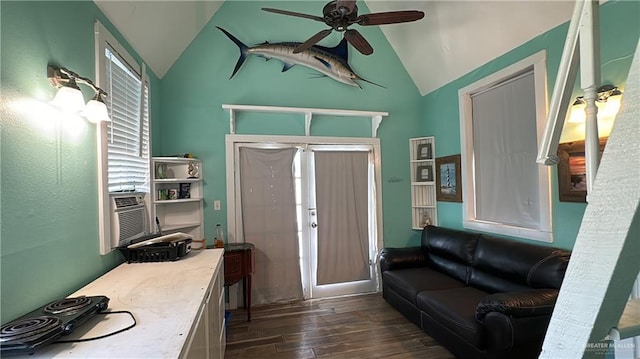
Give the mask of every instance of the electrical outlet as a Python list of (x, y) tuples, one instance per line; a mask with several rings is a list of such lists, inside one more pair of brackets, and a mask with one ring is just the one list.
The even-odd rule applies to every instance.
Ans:
[(215, 200), (214, 203), (214, 209), (215, 211), (219, 211), (221, 208), (221, 204), (220, 200)]

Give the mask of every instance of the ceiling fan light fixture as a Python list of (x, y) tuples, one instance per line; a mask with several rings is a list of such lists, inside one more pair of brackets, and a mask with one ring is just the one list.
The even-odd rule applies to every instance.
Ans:
[[(336, 0), (328, 2), (322, 9), (323, 17), (277, 9), (267, 8), (261, 8), (265, 11), (280, 14), (305, 18), (323, 22), (333, 30), (341, 32), (345, 32), (345, 37), (350, 44), (360, 52), (365, 55), (369, 55), (374, 52), (371, 46), (357, 30), (349, 29), (349, 26), (354, 24), (365, 26), (393, 24), (415, 21), (424, 18), (424, 12), (415, 10), (385, 12), (381, 13), (372, 13), (358, 16), (358, 9), (355, 0)], [(296, 53), (301, 52), (313, 46), (325, 36), (320, 37), (318, 33), (303, 43), (300, 47), (296, 49)]]

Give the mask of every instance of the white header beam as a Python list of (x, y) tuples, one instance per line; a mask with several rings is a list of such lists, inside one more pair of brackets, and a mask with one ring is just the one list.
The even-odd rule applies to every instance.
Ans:
[(223, 104), (222, 108), (229, 111), (230, 115), (230, 133), (235, 135), (235, 111), (257, 112), (270, 113), (291, 113), (304, 115), (305, 123), (305, 135), (310, 136), (311, 123), (314, 115), (327, 115), (334, 116), (357, 117), (371, 117), (372, 127), (372, 138), (377, 137), (377, 130), (382, 120), (383, 116), (389, 116), (388, 112), (359, 111), (355, 110), (323, 109), (306, 108), (284, 107), (264, 106), (242, 105), (235, 105)]

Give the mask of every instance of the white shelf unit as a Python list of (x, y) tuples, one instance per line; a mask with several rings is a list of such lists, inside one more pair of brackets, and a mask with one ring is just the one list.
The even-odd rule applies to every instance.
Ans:
[(410, 153), (411, 197), (412, 229), (421, 230), (428, 223), (436, 226), (438, 222), (437, 215), (436, 188), (436, 167), (435, 160), (436, 156), (435, 147), (435, 137), (409, 138)]
[[(152, 184), (150, 223), (156, 226), (154, 218), (158, 217), (163, 234), (182, 232), (192, 235), (194, 240), (204, 239), (203, 216), (202, 162), (194, 158), (170, 157), (152, 157), (153, 179)], [(160, 195), (160, 191), (176, 190), (180, 198), (180, 186), (188, 183), (189, 189), (189, 198), (164, 199)], [(197, 167), (197, 178), (190, 178), (189, 170), (190, 163)], [(159, 167), (165, 168), (162, 172)]]

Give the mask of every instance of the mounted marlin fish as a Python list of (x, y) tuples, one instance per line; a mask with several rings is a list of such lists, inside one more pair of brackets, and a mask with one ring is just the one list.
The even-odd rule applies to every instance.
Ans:
[(250, 55), (255, 55), (267, 59), (277, 59), (283, 62), (284, 66), (281, 72), (284, 72), (296, 65), (301, 65), (319, 72), (335, 80), (352, 86), (356, 86), (362, 88), (356, 80), (362, 81), (382, 87), (382, 86), (362, 78), (353, 72), (347, 62), (347, 40), (343, 38), (342, 40), (336, 47), (330, 48), (315, 45), (299, 53), (294, 53), (294, 51), (301, 43), (297, 42), (263, 43), (252, 47), (248, 47), (234, 36), (222, 28), (216, 27), (221, 31), (239, 47), (240, 55), (230, 78), (233, 78), (246, 59)]

